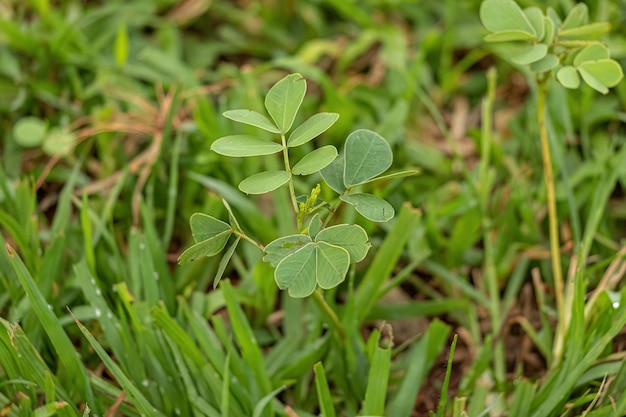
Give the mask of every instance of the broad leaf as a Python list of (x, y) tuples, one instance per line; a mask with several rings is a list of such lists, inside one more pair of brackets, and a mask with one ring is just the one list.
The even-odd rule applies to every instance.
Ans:
[(311, 117), (299, 126), (292, 132), (287, 142), (287, 147), (297, 147), (313, 139), (331, 127), (336, 122), (339, 117), (338, 113), (318, 113)]
[(393, 218), (395, 212), (392, 206), (388, 202), (370, 194), (366, 194), (353, 194), (340, 196), (340, 199), (345, 202), (354, 206), (357, 211), (363, 216), (370, 220), (377, 222), (386, 222)]
[(211, 216), (201, 213), (194, 213), (189, 220), (193, 238), (196, 243), (212, 238), (219, 234), (232, 229), (230, 225)]
[[(600, 82), (607, 87), (614, 87), (620, 82), (623, 77), (622, 67), (615, 61), (611, 59), (602, 59), (600, 60), (583, 62), (577, 67), (579, 71), (584, 71), (595, 78)], [(582, 79), (585, 79), (584, 75)]]
[(516, 31), (503, 31), (495, 33), (490, 34), (485, 36), (484, 40), (488, 42), (497, 42), (520, 41), (524, 41), (531, 40), (535, 39), (535, 35), (531, 34), (527, 32), (520, 31), (514, 30)]
[(369, 130), (361, 129), (350, 134), (346, 140), (344, 154), (344, 186), (349, 187), (363, 183), (377, 176), (385, 171), (391, 166), (393, 155), (390, 146), (386, 140), (376, 133)]
[(268, 92), (265, 99), (265, 107), (279, 129), (281, 133), (285, 134), (292, 126), (297, 113), (302, 103), (306, 90), (306, 81), (300, 74), (296, 73), (287, 76), (275, 84)]
[(577, 89), (580, 85), (580, 77), (577, 71), (574, 67), (570, 66), (565, 66), (558, 71), (556, 75), (558, 81), (565, 87), (571, 89)]
[(571, 9), (568, 15), (561, 25), (559, 33), (566, 30), (580, 27), (587, 24), (588, 20), (588, 10), (587, 6), (583, 3), (579, 3)]
[(537, 7), (529, 7), (524, 9), (524, 13), (529, 21), (533, 27), (535, 31), (537, 40), (541, 42), (545, 35), (545, 29), (544, 15), (542, 11)]
[(559, 60), (557, 56), (552, 54), (549, 54), (540, 60), (535, 62), (530, 65), (530, 70), (537, 73), (541, 73), (549, 71), (555, 68), (559, 65)]
[(257, 127), (272, 133), (280, 133), (280, 130), (265, 116), (257, 112), (250, 110), (242, 109), (237, 110), (230, 110), (223, 113), (223, 116), (232, 120)]
[(543, 44), (538, 44), (525, 47), (517, 54), (512, 59), (512, 61), (518, 64), (523, 65), (527, 65), (540, 60), (546, 56), (548, 49), (547, 45)]
[(318, 233), (316, 237), (316, 242), (324, 241), (333, 245), (341, 247), (347, 250), (350, 256), (350, 263), (358, 263), (364, 259), (371, 245), (368, 242), (368, 235), (362, 227), (357, 225), (352, 225), (342, 224), (326, 228)]
[(331, 289), (338, 285), (344, 280), (349, 268), (350, 262), (350, 256), (347, 250), (337, 246), (324, 242), (318, 242), (316, 245), (316, 276), (317, 282), (322, 289)]
[(574, 28), (566, 30), (562, 30), (559, 34), (560, 39), (594, 39), (599, 37), (609, 32), (611, 27), (608, 22), (599, 22)]
[(252, 136), (244, 135), (231, 135), (216, 140), (211, 146), (211, 150), (217, 153), (225, 156), (236, 157), (259, 156), (273, 154), (279, 152), (283, 149), (282, 145), (277, 143)]
[(511, 0), (486, 0), (482, 2), (480, 9), (480, 18), (485, 28), (491, 32), (516, 31), (521, 31), (537, 37), (537, 34), (523, 11), (515, 1)]
[(249, 194), (263, 194), (274, 190), (287, 183), (291, 177), (289, 173), (285, 171), (267, 171), (255, 174), (241, 181), (238, 188), (243, 192)]
[(233, 230), (229, 230), (216, 235), (213, 237), (199, 242), (190, 247), (183, 252), (178, 259), (178, 263), (182, 265), (203, 257), (208, 257), (215, 256), (223, 250)]
[(587, 61), (594, 61), (606, 59), (609, 59), (610, 55), (609, 49), (602, 45), (598, 44), (593, 44), (595, 45), (590, 45), (584, 48), (580, 51), (576, 55), (573, 61), (574, 66), (578, 66)]
[(346, 187), (343, 180), (345, 163), (343, 155), (343, 151), (341, 151), (338, 156), (326, 167), (320, 171), (322, 177), (331, 189), (340, 194), (346, 191)]
[(276, 268), (274, 275), (278, 287), (283, 290), (287, 289), (290, 296), (297, 298), (302, 298), (311, 295), (317, 286), (316, 271), (316, 248), (314, 244), (310, 243), (302, 247), (280, 261)]
[(317, 172), (326, 167), (335, 160), (338, 154), (336, 148), (331, 145), (327, 145), (313, 151), (304, 156), (292, 169), (292, 173), (296, 175), (308, 175)]
[(15, 142), (22, 147), (35, 147), (41, 145), (44, 139), (46, 133), (47, 127), (45, 122), (39, 118), (28, 116), (20, 119), (16, 122), (13, 128), (13, 134)]
[(290, 254), (301, 248), (305, 245), (312, 242), (311, 238), (307, 235), (301, 234), (297, 234), (279, 238), (266, 245), (264, 249), (264, 254), (263, 261), (270, 263), (271, 267), (276, 267), (280, 261)]

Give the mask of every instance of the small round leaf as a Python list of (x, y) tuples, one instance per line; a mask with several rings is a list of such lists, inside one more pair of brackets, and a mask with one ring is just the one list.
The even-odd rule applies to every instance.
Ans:
[(38, 118), (34, 117), (22, 117), (14, 126), (13, 131), (15, 142), (22, 147), (36, 147), (41, 145), (45, 136), (47, 128), (45, 122)]
[(358, 263), (364, 259), (371, 245), (368, 242), (368, 235), (361, 226), (355, 225), (340, 224), (326, 228), (319, 232), (315, 238), (317, 243), (323, 241), (333, 245), (341, 247), (347, 250), (350, 256), (350, 263)]
[(620, 65), (615, 61), (611, 59), (603, 59), (595, 61), (589, 61), (581, 63), (577, 68), (581, 74), (586, 83), (591, 84), (587, 81), (589, 77), (593, 77), (606, 87), (612, 87), (617, 85), (623, 77), (623, 73)]
[(302, 298), (311, 295), (317, 286), (316, 274), (317, 270), (316, 265), (316, 249), (315, 244), (311, 243), (302, 247), (288, 256), (282, 259), (278, 264), (274, 273), (275, 281), (280, 289), (287, 289), (290, 296), (297, 298)]
[(546, 56), (548, 51), (547, 45), (541, 44), (537, 44), (535, 45), (530, 45), (525, 47), (516, 54), (512, 59), (512, 61), (520, 65), (527, 65), (540, 60)]
[(548, 54), (540, 60), (532, 63), (530, 66), (530, 70), (536, 73), (540, 73), (549, 71), (558, 66), (559, 60), (557, 56), (553, 54)]
[(263, 194), (274, 190), (287, 183), (291, 177), (289, 173), (285, 171), (267, 171), (255, 174), (243, 180), (239, 185), (239, 189), (243, 192), (249, 194)]
[(574, 67), (570, 66), (565, 66), (558, 71), (556, 75), (558, 81), (565, 87), (571, 89), (577, 89), (580, 85), (580, 77), (578, 73)]
[(77, 140), (76, 136), (73, 133), (60, 128), (52, 128), (45, 137), (41, 148), (49, 155), (56, 156), (64, 156), (69, 154), (73, 150)]
[(362, 194), (353, 194), (340, 196), (340, 199), (345, 202), (354, 206), (358, 213), (370, 220), (376, 222), (386, 222), (393, 218), (395, 212), (392, 206), (388, 202), (373, 195), (364, 193)]
[(296, 175), (309, 175), (319, 171), (328, 166), (338, 155), (337, 150), (333, 145), (327, 145), (313, 151), (304, 156), (292, 169), (292, 173)]
[(598, 44), (594, 44), (586, 47), (579, 51), (576, 55), (573, 62), (574, 66), (578, 66), (587, 61), (594, 61), (606, 59), (609, 59), (610, 53), (608, 49), (603, 45)]
[(364, 183), (384, 172), (391, 166), (393, 157), (392, 151), (387, 141), (376, 133), (369, 130), (361, 129), (350, 134), (346, 140), (344, 155), (345, 166), (344, 167), (344, 186), (349, 187)]
[(216, 140), (211, 146), (211, 149), (217, 153), (225, 156), (236, 157), (259, 156), (273, 154), (279, 152), (283, 149), (283, 145), (252, 136), (244, 135), (230, 135)]
[(348, 251), (340, 247), (324, 242), (318, 242), (316, 246), (316, 274), (317, 282), (322, 289), (330, 289), (335, 287), (340, 284), (344, 280), (349, 268), (350, 262), (350, 257)]

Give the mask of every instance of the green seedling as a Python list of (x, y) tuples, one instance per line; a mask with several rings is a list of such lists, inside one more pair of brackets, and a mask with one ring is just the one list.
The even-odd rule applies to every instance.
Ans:
[[(291, 74), (276, 83), (266, 95), (265, 106), (269, 117), (251, 110), (232, 110), (224, 112), (224, 116), (235, 121), (257, 127), (276, 136), (276, 141), (248, 135), (231, 135), (217, 139), (210, 148), (218, 154), (230, 157), (252, 157), (282, 153), (284, 170), (258, 172), (240, 182), (239, 189), (247, 194), (264, 194), (287, 184), (296, 221), (295, 234), (280, 237), (265, 246), (255, 241), (242, 230), (231, 209), (225, 202), (229, 215), (229, 224), (209, 215), (200, 213), (193, 214), (190, 222), (195, 243), (180, 256), (179, 263), (183, 264), (207, 256), (214, 256), (221, 253), (232, 236), (236, 236), (223, 258), (214, 281), (216, 286), (240, 240), (245, 239), (264, 252), (263, 260), (275, 268), (274, 277), (279, 288), (287, 290), (292, 297), (308, 297), (318, 288), (331, 289), (343, 282), (351, 265), (363, 261), (369, 249), (368, 235), (362, 227), (352, 224), (328, 225), (341, 202), (351, 205), (364, 217), (375, 222), (387, 222), (394, 217), (394, 208), (386, 201), (371, 194), (358, 192), (360, 186), (380, 179), (413, 175), (417, 171), (409, 170), (387, 175), (382, 175), (392, 165), (393, 155), (389, 143), (375, 132), (363, 129), (352, 132), (347, 138), (341, 152), (331, 145), (319, 147), (293, 164), (290, 150), (311, 141), (330, 128), (340, 116), (335, 113), (318, 113), (294, 128), (296, 116), (305, 96), (307, 84), (300, 74)], [(339, 195), (335, 202), (319, 201), (320, 185), (315, 186), (307, 196), (296, 196), (293, 177), (310, 175), (319, 173), (328, 186)]]
[(569, 320), (567, 312), (570, 311), (571, 297), (564, 296), (574, 290), (564, 285), (560, 254), (557, 214), (552, 161), (546, 125), (545, 105), (549, 80), (554, 79), (564, 87), (570, 89), (578, 89), (582, 85), (581, 80), (590, 87), (603, 94), (608, 93), (610, 87), (616, 86), (624, 76), (619, 64), (610, 58), (610, 51), (598, 38), (609, 31), (610, 27), (608, 23), (590, 23), (587, 5), (581, 3), (572, 8), (566, 18), (562, 20), (554, 9), (548, 7), (545, 13), (537, 7), (530, 7), (523, 9), (513, 0), (485, 0), (480, 7), (480, 17), (484, 27), (491, 33), (484, 39), (489, 42), (506, 42), (511, 44), (514, 54), (511, 61), (532, 73), (537, 85), (537, 121), (539, 128), (548, 205), (550, 248), (556, 303), (559, 320), (554, 344), (553, 365), (557, 364), (562, 356), (563, 344)]

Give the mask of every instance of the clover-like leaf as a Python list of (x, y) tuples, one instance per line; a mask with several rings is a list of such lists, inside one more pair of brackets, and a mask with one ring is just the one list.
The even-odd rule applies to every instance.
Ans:
[(317, 286), (316, 274), (317, 274), (316, 248), (313, 243), (309, 243), (285, 257), (279, 262), (274, 273), (275, 280), (279, 288), (283, 290), (287, 289), (290, 296), (297, 298), (302, 298), (311, 295)]
[(337, 149), (331, 145), (327, 145), (314, 150), (303, 157), (292, 169), (292, 173), (296, 175), (308, 175), (317, 172), (326, 167), (335, 160), (338, 154)]
[(275, 84), (268, 92), (265, 99), (265, 107), (279, 129), (281, 133), (285, 134), (292, 126), (298, 111), (302, 103), (306, 90), (306, 81), (300, 74), (296, 73), (287, 76)]
[(231, 226), (211, 216), (200, 213), (196, 213), (191, 216), (190, 223), (193, 237), (196, 243), (184, 251), (180, 256), (178, 260), (179, 264), (184, 264), (203, 257), (208, 257), (216, 255), (223, 250), (233, 230)]
[(21, 118), (17, 121), (13, 128), (13, 134), (15, 142), (22, 147), (35, 147), (41, 145), (44, 139), (47, 128), (45, 121), (35, 117), (29, 116)]
[(557, 56), (553, 54), (548, 54), (540, 60), (530, 64), (530, 70), (537, 73), (541, 73), (549, 71), (555, 68), (559, 65), (559, 60)]
[(541, 10), (537, 7), (529, 7), (524, 9), (524, 13), (529, 21), (533, 27), (535, 31), (537, 40), (540, 41), (544, 38), (545, 34), (545, 26), (544, 15)]
[(593, 39), (597, 38), (609, 32), (611, 27), (608, 22), (598, 22), (594, 23), (560, 31), (559, 36), (560, 39), (585, 39), (583, 40)]
[(312, 116), (307, 120), (295, 129), (292, 132), (287, 142), (287, 147), (296, 147), (308, 142), (327, 130), (338, 120), (339, 116), (337, 113), (319, 113)]
[(243, 192), (249, 194), (263, 194), (274, 190), (287, 183), (291, 176), (288, 172), (280, 170), (278, 171), (267, 171), (254, 174), (240, 182), (239, 189)]
[(318, 242), (316, 245), (316, 280), (320, 287), (324, 289), (330, 289), (336, 287), (344, 280), (349, 268), (350, 262), (350, 256), (347, 250), (341, 247), (330, 244), (326, 242)]
[(345, 161), (343, 155), (343, 149), (334, 160), (326, 167), (320, 171), (322, 177), (329, 187), (339, 194), (341, 194), (346, 191), (346, 187), (343, 179), (344, 175), (344, 171)]
[(559, 82), (565, 87), (571, 89), (577, 89), (580, 85), (580, 77), (576, 69), (572, 66), (564, 66), (556, 73), (556, 77)]
[(344, 158), (345, 164), (343, 178), (344, 186), (349, 187), (364, 183), (384, 172), (391, 166), (393, 157), (392, 151), (387, 141), (375, 132), (365, 129), (361, 129), (351, 133), (346, 140), (344, 152)]
[(586, 47), (579, 51), (576, 55), (573, 61), (574, 66), (578, 66), (587, 61), (594, 61), (606, 59), (609, 59), (610, 53), (608, 49), (604, 45), (598, 44), (594, 44)]
[(340, 196), (340, 199), (345, 202), (354, 206), (357, 212), (368, 219), (375, 222), (386, 222), (393, 218), (395, 212), (392, 206), (388, 202), (373, 195), (363, 193), (361, 194), (352, 194)]
[(368, 243), (368, 236), (364, 229), (360, 226), (356, 225), (341, 224), (325, 228), (319, 232), (315, 238), (316, 242), (326, 242), (336, 246), (342, 247), (348, 251), (351, 263), (358, 263), (364, 259), (371, 245)]
[(223, 116), (232, 120), (238, 122), (254, 126), (262, 129), (272, 133), (280, 133), (280, 130), (265, 116), (257, 112), (251, 110), (241, 109), (235, 110), (230, 110), (223, 113)]
[(527, 65), (540, 60), (546, 56), (548, 51), (547, 45), (543, 44), (537, 44), (531, 45), (525, 47), (516, 54), (512, 59), (512, 61), (518, 64), (523, 65)]
[(230, 135), (216, 140), (211, 146), (211, 150), (221, 155), (233, 157), (240, 157), (257, 156), (273, 154), (279, 152), (283, 149), (283, 146), (280, 144), (249, 135)]
[(280, 261), (290, 254), (301, 248), (305, 245), (312, 242), (312, 240), (308, 235), (300, 234), (296, 234), (279, 238), (266, 245), (264, 249), (264, 254), (263, 261), (270, 263), (271, 266), (276, 267)]
[(566, 30), (580, 27), (588, 23), (588, 10), (587, 6), (583, 3), (579, 3), (572, 8), (566, 18), (563, 22), (560, 27), (560, 33)]
[(612, 87), (618, 84), (623, 77), (623, 73), (620, 65), (615, 61), (611, 59), (601, 59), (603, 60), (591, 61), (587, 61), (582, 63), (577, 67), (578, 71), (583, 79), (589, 86), (603, 94), (608, 93), (608, 87)]
[(534, 28), (523, 11), (515, 1), (511, 0), (485, 0), (481, 5), (479, 14), (484, 27), (491, 32), (518, 31), (527, 33), (534, 37), (538, 36)]

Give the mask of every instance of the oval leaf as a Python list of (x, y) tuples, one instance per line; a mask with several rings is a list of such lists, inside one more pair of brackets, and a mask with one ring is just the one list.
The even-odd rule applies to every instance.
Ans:
[(588, 84), (586, 76), (591, 76), (597, 80), (606, 87), (612, 87), (617, 85), (623, 77), (622, 67), (615, 61), (611, 59), (602, 59), (591, 62), (582, 62), (577, 68), (583, 78)]
[(565, 87), (571, 89), (577, 89), (580, 85), (580, 77), (578, 73), (574, 67), (570, 66), (565, 66), (558, 71), (556, 75), (558, 81)]
[(290, 177), (289, 173), (285, 171), (267, 171), (265, 172), (257, 173), (243, 180), (239, 185), (240, 190), (248, 194), (261, 194), (275, 190), (289, 181)]
[(319, 232), (321, 229), (323, 224), (320, 216), (317, 212), (311, 219), (311, 220), (308, 227), (308, 235), (314, 238)]
[(512, 59), (512, 61), (520, 65), (527, 65), (540, 60), (546, 56), (548, 49), (547, 45), (543, 44), (537, 44), (525, 47), (518, 53)]
[(560, 28), (560, 32), (570, 29), (577, 28), (584, 25), (588, 24), (588, 10), (587, 6), (583, 3), (579, 3), (571, 9), (568, 15), (562, 24)]
[(533, 27), (535, 31), (537, 40), (540, 41), (544, 38), (545, 32), (545, 27), (544, 16), (541, 10), (537, 7), (529, 7), (524, 9), (524, 13), (529, 21)]
[(279, 238), (268, 244), (264, 249), (264, 254), (263, 261), (270, 263), (271, 267), (276, 267), (279, 262), (287, 256), (307, 244), (312, 242), (311, 238), (307, 235), (301, 234), (297, 234)]
[(544, 17), (545, 33), (543, 43), (548, 45), (552, 43), (555, 37), (556, 37), (557, 31), (556, 23), (549, 17)]
[(14, 139), (17, 144), (23, 147), (35, 147), (40, 146), (43, 141), (47, 128), (45, 122), (38, 118), (34, 117), (23, 117), (17, 121), (13, 128)]
[(304, 156), (292, 169), (292, 173), (296, 175), (308, 175), (317, 172), (326, 167), (334, 160), (335, 160), (338, 154), (336, 148), (331, 145), (327, 145), (313, 151)]
[(276, 283), (280, 289), (287, 289), (290, 296), (297, 298), (302, 298), (311, 295), (317, 286), (316, 273), (316, 249), (314, 244), (310, 243), (281, 260), (277, 266), (274, 275)]
[(337, 246), (324, 242), (319, 242), (316, 246), (316, 276), (317, 282), (322, 289), (330, 289), (335, 287), (340, 284), (344, 280), (349, 268), (350, 262), (350, 257), (347, 250)]
[(265, 107), (279, 129), (283, 134), (289, 131), (292, 125), (303, 100), (306, 90), (306, 81), (299, 73), (289, 75), (278, 82), (270, 89), (265, 99)]
[(51, 128), (44, 140), (41, 148), (49, 155), (56, 156), (64, 156), (69, 154), (73, 150), (77, 140), (76, 136), (73, 133), (60, 128)]
[(485, 36), (484, 40), (488, 42), (498, 42), (519, 41), (523, 41), (535, 39), (534, 35), (526, 32), (518, 31), (503, 31), (501, 32), (493, 33)]
[(531, 71), (538, 73), (547, 72), (558, 66), (559, 60), (557, 56), (552, 54), (548, 54), (542, 59), (531, 64), (530, 67)]
[(370, 247), (367, 234), (363, 228), (357, 225), (352, 225), (342, 224), (326, 228), (318, 233), (316, 237), (317, 242), (323, 241), (343, 248), (347, 250), (350, 256), (350, 263), (356, 263), (362, 261), (365, 257)]
[(600, 22), (586, 25), (571, 29), (563, 30), (558, 34), (561, 39), (594, 39), (599, 37), (609, 32), (611, 27), (608, 22)]
[(482, 2), (480, 9), (480, 18), (485, 28), (491, 32), (514, 31), (518, 31), (525, 32), (534, 36), (538, 35), (522, 10), (514, 0), (486, 0)]
[(244, 135), (231, 135), (216, 140), (211, 146), (211, 150), (217, 153), (225, 156), (236, 157), (259, 156), (273, 154), (279, 152), (283, 149), (283, 145), (252, 136)]
[(232, 120), (238, 122), (254, 126), (262, 129), (272, 133), (280, 133), (280, 130), (265, 116), (257, 112), (250, 110), (241, 109), (237, 110), (230, 110), (223, 113), (223, 116)]
[(390, 146), (386, 140), (376, 133), (369, 130), (362, 129), (351, 133), (346, 140), (344, 155), (345, 166), (344, 167), (344, 186), (349, 187), (364, 183), (384, 172), (391, 166), (393, 155)]
[(363, 216), (372, 221), (377, 222), (386, 222), (393, 218), (395, 212), (392, 206), (388, 202), (370, 194), (366, 194), (358, 194), (344, 195), (340, 196), (340, 199), (345, 202), (354, 206), (357, 211)]
[(178, 259), (178, 263), (182, 265), (203, 257), (215, 256), (223, 250), (230, 236), (231, 232), (230, 230), (221, 233), (211, 238), (195, 244), (184, 251)]
[(336, 113), (318, 113), (311, 117), (299, 126), (292, 132), (288, 140), (287, 145), (289, 147), (294, 147), (299, 146), (313, 139), (330, 128), (335, 123), (340, 116)]
[(196, 243), (212, 238), (221, 233), (232, 230), (231, 226), (228, 224), (211, 216), (201, 213), (194, 213), (190, 219), (190, 225), (193, 237)]
[(582, 49), (575, 57), (573, 62), (574, 66), (578, 66), (587, 61), (595, 61), (605, 59), (609, 59), (610, 54), (609, 50), (605, 46), (598, 44), (593, 44), (595, 45), (590, 45)]
[(345, 163), (342, 151), (328, 166), (320, 171), (322, 177), (329, 187), (339, 194), (341, 194), (346, 191), (346, 189), (343, 178), (344, 173), (344, 169)]

